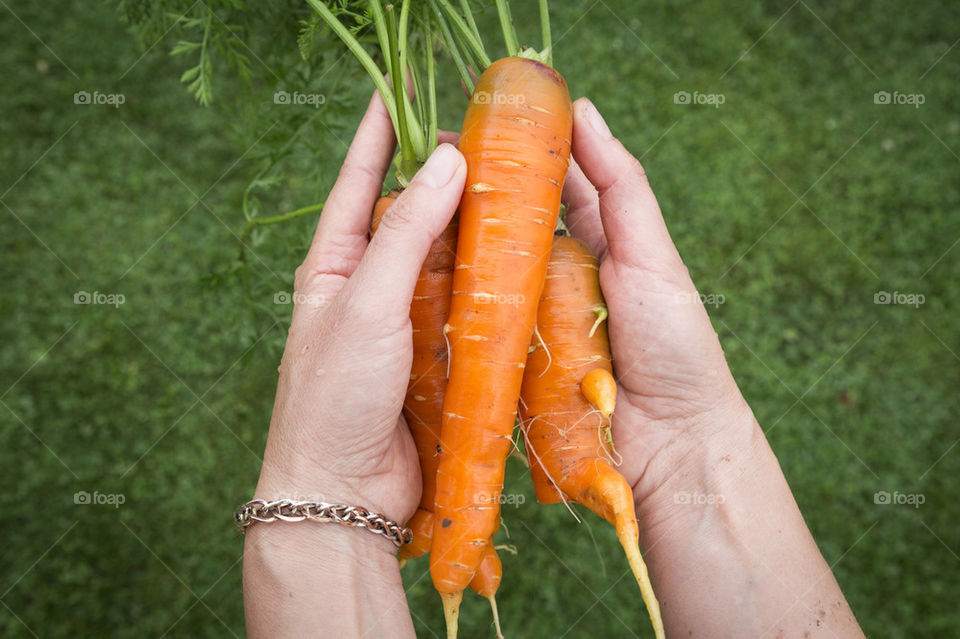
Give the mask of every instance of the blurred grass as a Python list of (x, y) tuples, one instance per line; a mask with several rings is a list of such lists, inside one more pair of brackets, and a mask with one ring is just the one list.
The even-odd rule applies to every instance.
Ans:
[[(627, 146), (644, 162), (675, 240), (701, 292), (724, 297), (710, 313), (740, 385), (765, 428), (809, 524), (868, 636), (949, 636), (960, 622), (954, 599), (960, 587), (960, 510), (953, 481), (960, 469), (956, 426), (960, 322), (953, 317), (960, 264), (958, 73), (960, 9), (953, 3), (828, 3), (594, 2), (554, 1), (555, 61), (576, 96), (590, 95)], [(177, 80), (179, 67), (159, 51), (141, 55), (111, 9), (95, 3), (65, 11), (41, 3), (12, 2), (0, 9), (5, 90), (0, 93), (0, 251), (0, 417), (2, 492), (0, 634), (7, 637), (243, 635), (239, 538), (229, 524), (230, 509), (253, 491), (269, 418), (282, 325), (245, 333), (247, 309), (236, 284), (215, 285), (236, 257), (240, 194), (250, 177), (246, 152), (263, 129), (230, 136), (219, 111), (198, 108)], [(589, 514), (578, 527), (561, 506), (537, 507), (520, 465), (510, 461), (507, 492), (527, 495), (524, 505), (506, 507), (499, 542), (517, 545), (518, 556), (505, 555), (500, 614), (510, 637), (649, 636), (645, 615), (611, 530)], [(369, 90), (361, 79), (336, 95), (353, 113), (317, 142), (327, 149), (316, 180), (290, 174), (276, 213), (323, 199)], [(315, 217), (293, 222), (257, 249), (259, 269), (273, 290), (289, 290), (292, 270)], [(442, 618), (422, 559), (406, 569), (411, 605), (420, 636), (439, 636)], [(470, 597), (462, 621), (465, 636), (489, 636), (487, 605)], [(128, 101), (119, 108), (74, 105), (74, 92), (122, 92)], [(76, 291), (122, 293), (127, 300), (119, 307), (73, 304)], [(921, 108), (873, 104), (876, 91), (925, 94)], [(75, 491), (124, 494), (121, 507), (73, 505)], [(922, 507), (874, 505), (876, 491), (924, 494)], [(877, 291), (923, 294), (921, 307), (873, 304)], [(725, 96), (720, 108), (674, 103), (677, 91)], [(538, 35), (533, 7), (515, 2), (515, 22), (529, 39)], [(449, 86), (441, 124), (457, 129), (462, 104)], [(226, 87), (218, 101), (257, 104), (264, 92)], [(492, 14), (481, 19), (495, 34)]]

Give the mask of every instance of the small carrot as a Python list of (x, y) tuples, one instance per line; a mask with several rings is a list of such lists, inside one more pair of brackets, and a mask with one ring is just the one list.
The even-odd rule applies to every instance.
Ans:
[(450, 345), (450, 376), (443, 406), (441, 459), (438, 469), (431, 571), (433, 582), (443, 599), (449, 637), (454, 637), (462, 592), (474, 577), (490, 539), (500, 524), (499, 498), (503, 484), (505, 460), (509, 452), (528, 346), (532, 335), (569, 158), (572, 123), (570, 97), (563, 77), (550, 67), (530, 58), (510, 57), (493, 62), (480, 77), (464, 119), (459, 146), (467, 165), (466, 188), (460, 204), (460, 224), (450, 315), (445, 328)]
[[(442, 403), (447, 384), (447, 344), (443, 329), (449, 311), (458, 225), (456, 216), (431, 247), (419, 274), (410, 309), (414, 356), (403, 411), (417, 448), (422, 478), (422, 493), (418, 509), (406, 525), (413, 532), (413, 542), (401, 547), (399, 554), (401, 563), (428, 553), (432, 542), (434, 519), (434, 498), (436, 491), (436, 472), (439, 461)], [(470, 584), (471, 588), (490, 602), (498, 637), (501, 637), (498, 612), (495, 596), (502, 577), (502, 565), (490, 539), (478, 570)], [(375, 233), (383, 216), (399, 195), (398, 191), (391, 191), (376, 202), (371, 222), (371, 235)]]
[(616, 382), (612, 375), (611, 355), (605, 323), (596, 320), (605, 317), (605, 307), (599, 284), (599, 263), (585, 244), (573, 238), (561, 237), (554, 241), (538, 313), (537, 334), (532, 341), (523, 380), (520, 408), (521, 421), (537, 497), (543, 503), (555, 503), (562, 500), (580, 503), (613, 524), (639, 587), (658, 639), (665, 637), (659, 608), (639, 547), (639, 531), (631, 488), (615, 467), (610, 424), (616, 398)]
[(497, 635), (497, 639), (504, 639), (501, 629), (497, 604), (495, 596), (502, 578), (502, 565), (492, 541), (489, 541), (477, 570), (469, 585), (472, 590), (489, 601)]

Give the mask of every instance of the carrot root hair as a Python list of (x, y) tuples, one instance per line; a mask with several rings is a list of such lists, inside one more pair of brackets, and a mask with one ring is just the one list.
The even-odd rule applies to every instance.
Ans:
[[(544, 473), (547, 479), (557, 492), (562, 502), (566, 508), (578, 523), (582, 523), (580, 518), (571, 506), (565, 493), (560, 487), (558, 482), (552, 477), (546, 466), (541, 460), (534, 447), (529, 445), (529, 440), (527, 437), (527, 444), (526, 449)], [(520, 425), (521, 431), (526, 439), (529, 426), (536, 420), (542, 416), (538, 415), (525, 424), (521, 420)]]
[(535, 325), (534, 330), (534, 334), (537, 338), (543, 348), (548, 360), (544, 370), (540, 373), (539, 378), (546, 374), (550, 367), (552, 363), (552, 357), (548, 346), (543, 339), (539, 331), (539, 327)]

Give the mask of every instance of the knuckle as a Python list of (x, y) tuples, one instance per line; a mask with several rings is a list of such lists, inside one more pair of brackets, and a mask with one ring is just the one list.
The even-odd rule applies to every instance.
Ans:
[(305, 289), (315, 273), (315, 269), (306, 260), (294, 270), (294, 290), (301, 290)]
[(406, 198), (400, 197), (388, 208), (381, 221), (381, 226), (393, 231), (403, 230), (414, 224), (416, 220), (416, 214)]

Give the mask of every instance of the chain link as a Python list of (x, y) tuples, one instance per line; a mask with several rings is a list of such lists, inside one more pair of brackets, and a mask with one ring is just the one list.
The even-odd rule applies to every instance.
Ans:
[(284, 499), (270, 501), (255, 499), (241, 506), (234, 514), (234, 520), (241, 533), (249, 526), (255, 522), (269, 523), (277, 521), (296, 522), (307, 520), (322, 522), (333, 522), (344, 525), (364, 528), (376, 534), (387, 537), (398, 547), (411, 543), (413, 536), (412, 531), (376, 513), (371, 512), (361, 507), (321, 502), (307, 502)]

